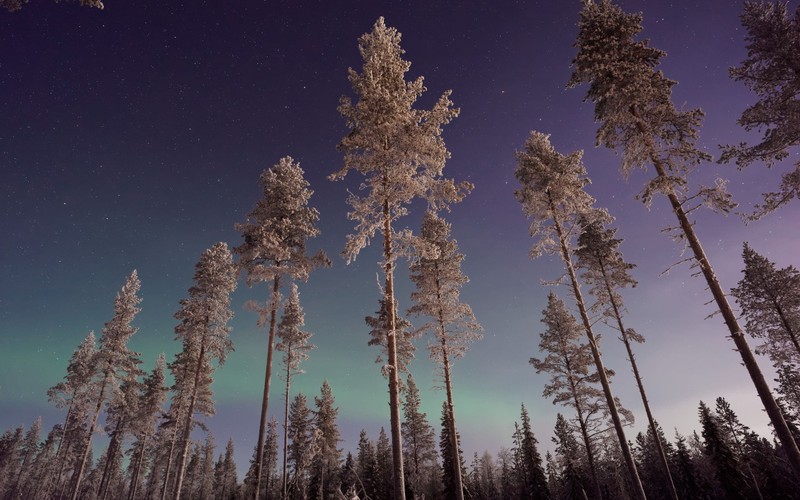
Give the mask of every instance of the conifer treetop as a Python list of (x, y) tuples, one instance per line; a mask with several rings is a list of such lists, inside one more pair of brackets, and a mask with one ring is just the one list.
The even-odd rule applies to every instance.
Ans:
[(686, 111), (677, 110), (671, 100), (671, 91), (676, 82), (667, 78), (656, 68), (665, 52), (650, 46), (648, 40), (635, 41), (635, 37), (642, 31), (642, 15), (638, 13), (626, 13), (609, 0), (584, 1), (579, 23), (579, 34), (575, 45), (579, 50), (573, 61), (573, 73), (568, 83), (568, 88), (589, 82), (586, 100), (595, 103), (595, 119), (600, 122), (596, 138), (597, 144), (619, 152), (622, 158), (621, 171), (626, 176), (635, 168), (645, 169), (654, 162), (653, 153), (666, 171), (666, 176), (657, 176), (648, 182), (640, 196), (648, 206), (654, 194), (684, 190), (686, 183), (686, 176), (699, 162), (711, 160), (709, 155), (696, 147), (696, 140), (703, 113), (699, 108)]
[[(343, 254), (348, 263), (354, 259), (376, 233), (383, 231), (387, 215), (392, 222), (408, 213), (407, 205), (418, 197), (426, 200), (430, 208), (436, 210), (447, 209), (451, 203), (459, 202), (473, 187), (469, 182), (456, 183), (441, 176), (449, 154), (442, 137), (442, 128), (459, 114), (449, 98), (450, 91), (445, 92), (430, 110), (414, 108), (415, 101), (425, 92), (422, 76), (412, 81), (404, 80), (411, 63), (401, 58), (404, 52), (400, 46), (401, 35), (396, 29), (386, 26), (383, 18), (379, 18), (371, 31), (359, 38), (359, 49), (364, 63), (360, 73), (350, 68), (348, 78), (358, 99), (355, 103), (347, 96), (341, 97), (339, 109), (350, 130), (337, 147), (344, 153), (344, 166), (330, 176), (330, 180), (342, 180), (353, 169), (365, 177), (359, 189), (365, 194), (350, 193), (347, 200), (352, 209), (347, 216), (356, 222), (355, 232), (348, 237)], [(392, 239), (397, 251), (409, 244), (403, 240), (409, 232), (402, 232)]]
[(521, 186), (515, 192), (515, 196), (522, 206), (524, 213), (530, 220), (530, 235), (536, 239), (531, 254), (532, 258), (560, 251), (559, 241), (553, 221), (558, 221), (564, 231), (569, 233), (580, 217), (596, 216), (599, 212), (593, 211), (592, 206), (595, 200), (583, 189), (590, 183), (582, 159), (583, 151), (576, 151), (564, 156), (551, 145), (548, 134), (532, 131), (524, 146), (524, 150), (516, 153), (518, 164), (515, 175)]
[(319, 219), (319, 212), (308, 204), (313, 193), (304, 177), (303, 169), (289, 155), (280, 159), (276, 165), (263, 171), (259, 179), (263, 195), (244, 222), (236, 224), (235, 228), (243, 234), (244, 242), (233, 250), (239, 257), (239, 264), (246, 274), (248, 287), (257, 282), (268, 281), (281, 274), (289, 274), (293, 279), (307, 280), (309, 273), (316, 267), (327, 267), (331, 264), (324, 252), (319, 251), (313, 256), (306, 256), (307, 239), (318, 236), (320, 232), (316, 225)]
[(233, 316), (230, 306), (230, 294), (236, 289), (236, 267), (233, 262), (231, 254), (226, 243), (219, 242), (203, 252), (195, 268), (194, 279), (195, 283), (189, 290), (189, 298), (180, 300), (181, 309), (174, 316), (181, 322), (175, 328), (176, 337), (183, 340), (185, 345), (189, 344), (190, 350), (194, 351), (202, 344), (208, 357), (216, 358), (220, 364), (224, 364), (227, 354), (234, 348), (228, 335), (230, 330), (228, 322)]

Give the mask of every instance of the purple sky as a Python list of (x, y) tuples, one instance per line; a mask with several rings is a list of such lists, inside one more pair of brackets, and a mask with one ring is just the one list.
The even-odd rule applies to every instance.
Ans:
[[(41, 0), (14, 14), (0, 12), (0, 235), (0, 430), (31, 422), (41, 414), (47, 429), (64, 416), (47, 403), (45, 391), (63, 377), (69, 356), (90, 329), (98, 332), (111, 316), (114, 295), (132, 269), (139, 269), (144, 300), (131, 347), (142, 353), (148, 371), (160, 352), (175, 353), (172, 316), (191, 283), (194, 264), (203, 250), (218, 241), (240, 244), (234, 228), (258, 200), (257, 175), (287, 154), (300, 161), (316, 194), (311, 203), (320, 210), (322, 236), (311, 244), (335, 258), (333, 268), (316, 272), (300, 291), (315, 349), (294, 386), (311, 397), (328, 378), (337, 400), (345, 450), (354, 449), (361, 427), (375, 439), (381, 426), (388, 428), (388, 399), (363, 318), (377, 309), (378, 244), (349, 266), (337, 257), (352, 226), (346, 219), (345, 190), (358, 182), (332, 183), (324, 178), (342, 165), (335, 146), (347, 130), (336, 109), (340, 95), (352, 95), (346, 76), (348, 67), (361, 68), (356, 39), (380, 16), (402, 33), (411, 76), (424, 75), (428, 91), (420, 102), (427, 107), (447, 88), (462, 114), (443, 133), (452, 155), (445, 175), (475, 183), (475, 191), (448, 216), (465, 258), (464, 270), (472, 279), (462, 292), (486, 334), (455, 366), (454, 386), (457, 417), (465, 455), (509, 446), (520, 403), (527, 405), (540, 443), (549, 449), (556, 411), (567, 412), (540, 397), (547, 376), (535, 374), (527, 360), (536, 353), (548, 288), (540, 284), (561, 275), (559, 262), (546, 258), (530, 262), (527, 224), (515, 199), (514, 156), (531, 130), (545, 131), (562, 154), (583, 148), (595, 198), (616, 217), (625, 258), (637, 265), (638, 287), (625, 293), (629, 324), (649, 339), (636, 351), (656, 417), (670, 436), (697, 428), (697, 401), (726, 397), (743, 422), (765, 435), (767, 419), (719, 317), (703, 319), (713, 312), (705, 286), (686, 265), (661, 273), (682, 258), (682, 249), (660, 230), (674, 221), (665, 200), (657, 199), (649, 210), (633, 199), (645, 179), (640, 173), (623, 182), (614, 154), (594, 148), (593, 107), (583, 102), (585, 88), (566, 91), (580, 2), (242, 2), (226, 5), (202, 2), (108, 1), (104, 11)], [(757, 139), (739, 129), (735, 119), (754, 98), (743, 85), (728, 80), (727, 69), (744, 58), (743, 32), (738, 20), (741, 3), (724, 0), (659, 2), (619, 1), (625, 11), (644, 11), (645, 37), (668, 54), (661, 69), (678, 82), (673, 95), (678, 107), (701, 107), (707, 112), (700, 143), (716, 158), (719, 144)], [(234, 351), (216, 376), (217, 415), (207, 421), (221, 448), (233, 436), (242, 475), (256, 439), (266, 337), (243, 306), (246, 299), (266, 297), (267, 288), (241, 286), (234, 296)], [(800, 209), (796, 203), (754, 224), (698, 211), (696, 228), (725, 289), (739, 282), (743, 241), (781, 266), (798, 263)], [(702, 165), (693, 184), (724, 176), (745, 210), (778, 183), (779, 172), (757, 165), (744, 172), (712, 163)], [(628, 435), (631, 440), (646, 422), (620, 343), (605, 329), (605, 364), (618, 372), (612, 388), (638, 419)], [(436, 384), (422, 339), (411, 370), (423, 391), (424, 408), (438, 429), (443, 392), (430, 390)], [(397, 272), (400, 309), (409, 307), (407, 270)], [(283, 414), (276, 379), (270, 413)], [(415, 206), (406, 223), (415, 230), (422, 212)]]

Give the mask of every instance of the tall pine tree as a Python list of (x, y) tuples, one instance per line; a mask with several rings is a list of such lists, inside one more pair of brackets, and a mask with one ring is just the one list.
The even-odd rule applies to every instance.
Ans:
[(362, 196), (351, 193), (347, 200), (353, 210), (347, 216), (356, 222), (355, 232), (348, 237), (343, 254), (348, 262), (352, 261), (378, 232), (383, 238), (384, 303), (388, 318), (388, 359), (394, 493), (395, 500), (404, 500), (405, 495), (400, 418), (399, 376), (396, 339), (396, 302), (394, 293), (394, 268), (397, 257), (407, 252), (409, 232), (394, 230), (394, 224), (407, 213), (409, 204), (416, 198), (424, 198), (433, 210), (445, 208), (451, 203), (459, 201), (472, 187), (467, 183), (456, 185), (450, 180), (442, 178), (442, 171), (449, 155), (442, 138), (442, 126), (450, 122), (459, 112), (453, 108), (447, 91), (430, 110), (416, 109), (413, 105), (425, 90), (422, 77), (408, 83), (404, 77), (410, 66), (402, 57), (399, 33), (379, 18), (372, 31), (359, 38), (359, 50), (364, 62), (361, 74), (350, 68), (349, 80), (359, 99), (355, 103), (348, 97), (341, 98), (339, 110), (351, 131), (340, 141), (339, 148), (344, 154), (344, 167), (330, 177), (334, 180), (343, 179), (352, 169), (364, 176)]
[(233, 314), (230, 308), (230, 294), (236, 289), (236, 271), (228, 246), (224, 243), (217, 243), (203, 253), (195, 268), (194, 285), (189, 290), (189, 298), (180, 301), (181, 308), (174, 316), (181, 322), (175, 328), (176, 337), (183, 341), (185, 354), (190, 354), (185, 361), (189, 376), (183, 379), (183, 383), (188, 384), (188, 395), (189, 403), (181, 424), (180, 446), (177, 464), (176, 478), (173, 496), (175, 500), (180, 500), (191, 433), (193, 426), (196, 401), (200, 392), (210, 390), (212, 368), (211, 363), (213, 359), (220, 365), (224, 364), (228, 354), (233, 348), (229, 335), (230, 330), (228, 323)]
[[(476, 321), (470, 306), (460, 301), (460, 289), (469, 281), (460, 268), (465, 255), (459, 253), (457, 243), (450, 235), (451, 225), (431, 211), (427, 211), (424, 216), (419, 238), (416, 243), (418, 255), (410, 266), (412, 282), (417, 286), (411, 296), (414, 305), (409, 310), (409, 314), (431, 318), (416, 331), (431, 334), (435, 340), (429, 344), (431, 359), (436, 363), (444, 382), (448, 412), (449, 435), (451, 439), (452, 455), (457, 454), (458, 446), (452, 384), (451, 366), (455, 359), (462, 358), (471, 342), (481, 338), (481, 327)], [(462, 479), (459, 466), (453, 469), (454, 490), (458, 500), (463, 500)]]
[(247, 305), (259, 313), (258, 326), (263, 327), (269, 322), (267, 346), (265, 376), (256, 453), (256, 479), (255, 498), (258, 499), (263, 468), (263, 452), (268, 410), (277, 309), (280, 299), (280, 289), (283, 279), (290, 278), (306, 281), (311, 271), (320, 266), (327, 267), (331, 263), (322, 250), (311, 256), (307, 255), (307, 240), (320, 234), (316, 225), (319, 219), (319, 212), (308, 204), (313, 193), (299, 164), (288, 156), (280, 159), (278, 164), (262, 172), (259, 180), (263, 196), (248, 216), (246, 221), (235, 226), (242, 234), (244, 242), (233, 250), (239, 257), (239, 266), (246, 273), (248, 286), (262, 282), (271, 282), (271, 295), (264, 306), (251, 302)]
[(677, 234), (691, 249), (695, 264), (704, 278), (759, 396), (796, 472), (800, 476), (800, 452), (738, 323), (736, 316), (701, 244), (688, 213), (693, 208), (690, 204), (699, 197), (704, 204), (724, 213), (735, 207), (720, 181), (714, 188), (700, 187), (694, 195), (688, 196), (689, 186), (688, 175), (696, 166), (710, 158), (695, 145), (703, 112), (698, 109), (679, 111), (672, 102), (671, 89), (676, 82), (668, 79), (656, 68), (665, 53), (633, 38), (642, 31), (642, 15), (627, 14), (609, 0), (586, 0), (581, 13), (576, 44), (578, 53), (573, 61), (574, 71), (568, 85), (589, 84), (587, 99), (595, 103), (595, 118), (600, 124), (597, 134), (597, 143), (621, 153), (622, 159), (621, 169), (624, 177), (637, 168), (653, 167), (655, 174), (645, 185), (640, 198), (649, 206), (656, 194), (665, 195), (678, 221)]
[(109, 397), (109, 393), (119, 384), (125, 374), (135, 370), (137, 358), (126, 346), (138, 329), (131, 324), (139, 310), (138, 304), (142, 301), (137, 294), (141, 286), (135, 269), (128, 278), (115, 299), (115, 313), (111, 320), (105, 324), (99, 342), (99, 348), (93, 355), (92, 364), (94, 371), (87, 399), (95, 404), (89, 415), (90, 422), (86, 439), (83, 444), (72, 480), (71, 500), (77, 500), (81, 490), (81, 485), (91, 449), (91, 440), (96, 429), (98, 418), (102, 407)]

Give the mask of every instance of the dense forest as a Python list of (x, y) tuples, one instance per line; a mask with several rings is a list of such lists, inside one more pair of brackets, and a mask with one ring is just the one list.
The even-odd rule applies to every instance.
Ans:
[[(4, 498), (168, 499), (245, 498), (321, 499), (736, 498), (798, 498), (800, 483), (800, 270), (779, 266), (744, 243), (740, 281), (728, 291), (719, 282), (692, 218), (699, 208), (734, 214), (737, 206), (721, 179), (710, 187), (692, 182), (691, 173), (711, 156), (697, 145), (703, 113), (674, 105), (671, 80), (658, 69), (664, 53), (641, 40), (642, 15), (627, 13), (609, 0), (585, 0), (582, 8), (569, 88), (585, 86), (596, 117), (598, 145), (618, 153), (623, 178), (640, 169), (648, 174), (638, 197), (647, 206), (663, 196), (676, 218), (666, 230), (683, 250), (694, 279), (702, 280), (750, 379), (771, 424), (772, 436), (760, 436), (742, 423), (725, 397), (696, 403), (698, 430), (689, 435), (665, 433), (651, 407), (635, 351), (645, 336), (628, 325), (624, 293), (635, 286), (634, 263), (624, 260), (614, 216), (585, 189), (591, 182), (580, 151), (559, 153), (548, 135), (534, 130), (518, 152), (513, 193), (530, 224), (531, 258), (549, 257), (560, 266), (561, 278), (548, 287), (547, 304), (536, 327), (539, 351), (528, 368), (548, 378), (542, 398), (561, 407), (551, 436), (534, 436), (528, 409), (521, 403), (518, 420), (508, 431), (513, 447), (464, 457), (457, 422), (452, 366), (483, 338), (483, 329), (460, 293), (469, 282), (447, 213), (476, 187), (443, 175), (449, 153), (441, 132), (459, 114), (446, 91), (428, 109), (415, 105), (426, 89), (422, 79), (405, 80), (411, 63), (403, 59), (399, 33), (381, 19), (357, 41), (364, 67), (347, 73), (354, 96), (341, 98), (338, 109), (350, 130), (338, 145), (344, 164), (329, 180), (357, 177), (362, 189), (348, 193), (349, 219), (355, 224), (341, 255), (349, 264), (371, 243), (380, 243), (379, 284), (382, 295), (364, 324), (388, 388), (389, 420), (376, 437), (364, 431), (352, 449), (342, 449), (335, 390), (325, 381), (317, 394), (303, 394), (291, 385), (314, 350), (314, 332), (306, 331), (301, 286), (332, 261), (325, 252), (308, 250), (319, 229), (312, 187), (299, 163), (287, 155), (260, 174), (261, 197), (236, 228), (241, 240), (214, 244), (199, 256), (191, 283), (175, 314), (175, 340), (181, 348), (172, 359), (145, 360), (129, 347), (141, 303), (139, 275), (131, 271), (113, 301), (113, 314), (97, 336), (91, 331), (73, 352), (63, 377), (43, 396), (63, 412), (63, 420), (46, 431), (40, 418), (0, 435), (0, 494)], [(744, 129), (764, 131), (761, 143), (724, 146), (720, 161), (746, 168), (754, 164), (780, 164), (800, 142), (800, 9), (792, 16), (785, 3), (745, 2), (741, 18), (749, 56), (729, 73), (759, 98), (738, 121)], [(263, 291), (268, 300), (244, 304), (265, 336), (263, 395), (258, 433), (249, 464), (235, 464), (233, 440), (222, 445), (203, 423), (215, 414), (213, 380), (234, 347), (229, 334), (233, 310), (231, 296), (240, 281)], [(439, 416), (425, 414), (411, 364), (419, 339), (425, 339), (445, 399)], [(759, 219), (800, 197), (800, 161), (783, 174), (777, 187), (744, 219)], [(647, 431), (632, 435), (634, 416), (613, 393), (613, 378), (633, 376), (645, 412)], [(624, 375), (604, 366), (598, 326), (615, 330), (631, 365)], [(407, 311), (399, 308), (394, 276), (407, 271), (413, 286)], [(425, 207), (419, 230), (410, 230), (405, 221), (412, 207)], [(760, 367), (770, 363), (778, 377), (771, 384)], [(99, 432), (109, 437), (105, 449), (92, 444)], [(2, 1), (7, 10), (23, 8), (22, 1)]]

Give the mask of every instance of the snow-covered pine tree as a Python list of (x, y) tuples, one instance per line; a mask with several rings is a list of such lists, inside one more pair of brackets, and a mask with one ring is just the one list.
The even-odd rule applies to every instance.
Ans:
[(307, 240), (320, 234), (316, 225), (319, 219), (319, 212), (308, 204), (313, 193), (305, 179), (303, 169), (291, 157), (286, 156), (272, 167), (263, 171), (259, 180), (263, 195), (249, 215), (244, 223), (235, 224), (236, 229), (241, 232), (244, 242), (233, 250), (239, 257), (239, 265), (246, 275), (248, 287), (261, 282), (271, 282), (271, 296), (262, 307), (252, 301), (248, 306), (259, 313), (258, 325), (263, 328), (269, 320), (265, 377), (256, 454), (256, 487), (254, 492), (258, 500), (263, 466), (263, 450), (268, 411), (276, 317), (279, 302), (282, 280), (288, 278), (306, 281), (311, 271), (318, 267), (329, 267), (330, 261), (322, 250), (311, 256), (307, 255)]
[(442, 128), (459, 114), (449, 99), (450, 92), (445, 92), (430, 110), (415, 108), (414, 104), (425, 90), (422, 77), (408, 83), (404, 77), (411, 64), (402, 58), (401, 36), (396, 29), (387, 27), (383, 18), (378, 18), (371, 32), (359, 38), (359, 50), (364, 62), (361, 73), (349, 68), (349, 80), (359, 99), (354, 104), (349, 97), (342, 97), (339, 110), (351, 131), (340, 141), (339, 148), (344, 154), (344, 167), (329, 177), (333, 180), (343, 179), (353, 169), (364, 176), (362, 195), (350, 194), (347, 201), (353, 209), (347, 216), (356, 222), (355, 232), (348, 236), (343, 255), (348, 262), (352, 261), (378, 232), (383, 238), (383, 269), (385, 278), (384, 297), (389, 315), (388, 355), (391, 429), (393, 458), (394, 500), (405, 500), (400, 419), (399, 375), (396, 365), (396, 302), (394, 294), (394, 268), (396, 259), (407, 252), (410, 231), (397, 231), (393, 225), (408, 212), (408, 205), (416, 198), (424, 198), (432, 210), (445, 209), (449, 204), (459, 201), (472, 188), (469, 183), (456, 184), (451, 180), (442, 178), (442, 171), (449, 156), (442, 137)]
[(319, 396), (315, 396), (314, 425), (318, 437), (317, 441), (318, 451), (312, 460), (310, 468), (310, 483), (309, 487), (311, 498), (322, 500), (339, 498), (337, 494), (341, 483), (339, 476), (341, 456), (341, 449), (337, 447), (341, 440), (337, 420), (338, 412), (332, 390), (326, 379), (321, 387)]
[(408, 487), (413, 499), (432, 497), (433, 496), (428, 487), (432, 476), (432, 471), (438, 469), (435, 435), (435, 430), (428, 422), (426, 414), (421, 412), (421, 400), (417, 386), (410, 372), (407, 379), (403, 405), (403, 420), (401, 428), (403, 433), (404, 463), (408, 480)]
[[(580, 235), (578, 239), (578, 247), (575, 253), (577, 266), (582, 271), (581, 280), (590, 287), (588, 292), (597, 299), (591, 308), (594, 312), (600, 312), (606, 321), (620, 332), (620, 339), (625, 346), (631, 366), (648, 420), (648, 425), (653, 436), (658, 435), (656, 422), (653, 416), (632, 346), (632, 342), (644, 342), (644, 337), (634, 330), (624, 326), (623, 319), (624, 304), (620, 289), (637, 286), (630, 272), (635, 266), (625, 261), (619, 249), (620, 239), (615, 238), (616, 229), (604, 227), (604, 221), (600, 219), (582, 221)], [(678, 495), (674, 485), (665, 451), (660, 439), (652, 439), (660, 461), (665, 484), (674, 500), (678, 500)]]
[(140, 486), (145, 453), (157, 431), (156, 425), (162, 410), (162, 406), (166, 400), (168, 389), (165, 385), (165, 357), (162, 352), (157, 359), (156, 364), (151, 373), (146, 376), (142, 383), (136, 417), (132, 423), (131, 433), (136, 438), (132, 449), (130, 481), (128, 500), (135, 500)]
[(593, 208), (594, 199), (583, 189), (589, 182), (583, 162), (581, 150), (565, 156), (556, 151), (549, 141), (549, 136), (533, 130), (525, 145), (525, 151), (517, 151), (518, 167), (515, 174), (522, 187), (514, 193), (530, 221), (530, 233), (536, 240), (530, 256), (537, 257), (543, 254), (556, 254), (561, 258), (568, 276), (568, 286), (578, 308), (596, 370), (606, 401), (606, 407), (613, 423), (623, 456), (630, 484), (630, 490), (635, 498), (645, 499), (645, 495), (624, 431), (617, 400), (613, 396), (605, 367), (576, 273), (573, 257), (577, 245), (575, 241), (581, 220), (593, 220), (607, 216), (604, 211)]
[(774, 263), (756, 252), (745, 241), (743, 250), (744, 276), (731, 292), (740, 308), (745, 319), (747, 332), (753, 337), (764, 341), (756, 349), (756, 354), (768, 354), (775, 367), (786, 363), (800, 365), (800, 272), (792, 266), (777, 269)]
[[(181, 432), (173, 498), (179, 500), (182, 488), (190, 438), (199, 393), (206, 391), (210, 392), (210, 386), (213, 381), (213, 368), (210, 361), (215, 360), (220, 365), (224, 364), (227, 355), (233, 348), (230, 338), (228, 322), (233, 315), (230, 306), (230, 295), (236, 288), (236, 270), (227, 244), (219, 242), (203, 252), (195, 268), (194, 284), (189, 290), (189, 298), (180, 300), (180, 310), (174, 315), (180, 322), (175, 328), (176, 338), (183, 341), (185, 354), (187, 350), (194, 355), (186, 357), (187, 376), (181, 381), (188, 384), (188, 405), (180, 425)], [(213, 407), (205, 410), (204, 414), (213, 413)]]
[(34, 421), (26, 433), (19, 446), (18, 456), (19, 456), (18, 470), (16, 474), (9, 477), (7, 481), (8, 487), (5, 492), (6, 498), (21, 498), (24, 487), (28, 481), (31, 473), (31, 465), (40, 449), (41, 443), (41, 434), (42, 420), (40, 415)]
[(133, 370), (126, 373), (118, 390), (115, 391), (107, 406), (105, 432), (112, 438), (106, 450), (106, 460), (103, 466), (103, 470), (97, 494), (99, 500), (107, 500), (112, 477), (119, 477), (121, 473), (122, 455), (122, 442), (126, 435), (131, 433), (131, 425), (138, 415), (139, 395), (141, 391), (141, 384), (137, 378), (143, 373), (139, 367), (141, 361), (137, 356), (132, 362)]
[(141, 300), (137, 294), (141, 286), (135, 269), (128, 278), (116, 297), (114, 307), (115, 314), (110, 321), (105, 324), (99, 342), (99, 348), (94, 354), (91, 364), (93, 368), (92, 379), (87, 388), (87, 401), (94, 405), (89, 414), (88, 434), (80, 452), (72, 480), (71, 500), (76, 500), (81, 490), (81, 485), (91, 447), (91, 441), (96, 428), (99, 415), (103, 405), (124, 375), (136, 369), (138, 359), (127, 347), (128, 342), (138, 329), (130, 324), (140, 310), (138, 306)]
[[(794, 17), (789, 14), (787, 2), (745, 1), (741, 19), (746, 35), (748, 56), (740, 65), (730, 69), (730, 75), (733, 80), (742, 82), (757, 95), (758, 101), (747, 108), (738, 120), (739, 125), (749, 131), (756, 130), (763, 131), (761, 142), (755, 145), (742, 144), (725, 147), (720, 162), (734, 160), (740, 170), (758, 162), (763, 162), (769, 167), (789, 157), (789, 149), (800, 145), (800, 121), (797, 114), (797, 108), (800, 103), (800, 62), (797, 56), (800, 51), (800, 9), (796, 10)], [(791, 169), (783, 174), (778, 191), (764, 193), (764, 203), (749, 217), (756, 220), (792, 200), (800, 197), (800, 160)]]
[(277, 350), (283, 352), (285, 388), (284, 397), (284, 420), (282, 481), (283, 498), (287, 497), (288, 478), (287, 472), (289, 417), (289, 411), (291, 380), (293, 376), (304, 373), (299, 365), (309, 357), (309, 351), (315, 348), (309, 341), (313, 333), (301, 330), (304, 325), (304, 312), (300, 303), (299, 292), (296, 284), (292, 283), (289, 297), (285, 303), (282, 317), (277, 328), (277, 335), (280, 340), (276, 346)]
[(597, 472), (595, 447), (591, 439), (597, 428), (604, 425), (607, 418), (607, 405), (603, 404), (604, 394), (594, 385), (598, 378), (591, 368), (593, 364), (590, 345), (581, 342), (583, 331), (575, 319), (567, 310), (564, 302), (551, 292), (548, 296), (548, 304), (543, 313), (542, 322), (548, 327), (540, 336), (539, 351), (546, 354), (544, 359), (531, 358), (530, 362), (539, 374), (543, 372), (550, 374), (550, 382), (545, 385), (543, 396), (547, 398), (553, 397), (553, 403), (574, 408), (584, 443), (588, 467), (594, 484), (595, 495), (601, 490)]
[(88, 386), (91, 381), (94, 371), (93, 361), (97, 348), (94, 332), (89, 332), (71, 357), (67, 367), (67, 373), (63, 381), (50, 388), (48, 392), (48, 399), (58, 408), (67, 408), (67, 413), (61, 428), (61, 433), (53, 460), (57, 466), (57, 471), (54, 469), (52, 474), (48, 474), (41, 486), (44, 496), (48, 496), (53, 489), (59, 489), (67, 464), (73, 461), (74, 453), (70, 455), (72, 445), (80, 441), (81, 428), (88, 418)]
[(368, 437), (366, 431), (362, 429), (359, 436), (358, 449), (355, 473), (358, 483), (356, 491), (359, 497), (368, 498), (378, 498), (380, 481), (377, 475), (378, 467), (376, 459), (376, 455), (375, 446)]
[(645, 186), (640, 197), (648, 206), (657, 193), (666, 196), (678, 221), (677, 235), (691, 248), (695, 264), (704, 278), (739, 353), (796, 474), (800, 476), (800, 452), (740, 327), (735, 313), (732, 309), (700, 242), (688, 213), (694, 200), (701, 199), (703, 204), (722, 212), (729, 212), (734, 206), (721, 180), (714, 189), (701, 187), (694, 196), (688, 196), (688, 174), (699, 164), (710, 158), (695, 145), (703, 112), (698, 109), (679, 111), (671, 101), (671, 88), (676, 83), (655, 69), (665, 53), (649, 46), (647, 41), (637, 41), (633, 38), (642, 31), (641, 14), (627, 14), (609, 0), (584, 0), (581, 14), (577, 42), (578, 53), (573, 61), (574, 71), (568, 85), (590, 84), (587, 99), (595, 103), (595, 118), (600, 124), (597, 134), (597, 143), (619, 152), (622, 158), (621, 171), (625, 177), (634, 169), (652, 165), (656, 174)]
[[(426, 317), (430, 319), (416, 330), (417, 334), (429, 333), (433, 338), (429, 343), (430, 357), (436, 364), (444, 383), (448, 408), (452, 455), (459, 447), (454, 410), (451, 371), (451, 366), (455, 359), (462, 358), (472, 341), (480, 339), (482, 329), (475, 319), (470, 306), (460, 301), (460, 288), (469, 281), (460, 268), (465, 255), (459, 253), (457, 242), (451, 238), (451, 225), (430, 209), (424, 215), (419, 238), (415, 240), (416, 254), (410, 266), (411, 278), (416, 287), (410, 296), (414, 304), (407, 312), (411, 315)], [(453, 471), (454, 489), (457, 500), (463, 500), (463, 490), (461, 472), (457, 466)]]
[[(13, 12), (21, 9), (23, 4), (27, 4), (29, 0), (0, 0), (0, 9), (5, 9), (9, 12)], [(79, 4), (82, 6), (85, 6), (97, 8), (101, 10), (105, 7), (102, 0), (79, 0)]]

